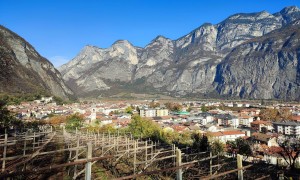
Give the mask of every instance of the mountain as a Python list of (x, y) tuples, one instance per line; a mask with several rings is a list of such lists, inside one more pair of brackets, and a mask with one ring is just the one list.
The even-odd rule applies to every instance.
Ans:
[[(270, 36), (273, 32), (278, 34), (277, 30), (287, 28), (288, 33), (292, 28), (298, 26), (294, 22), (300, 19), (300, 8), (293, 6), (287, 7), (275, 14), (271, 14), (265, 11), (254, 13), (244, 13), (234, 14), (218, 24), (205, 23), (188, 34), (176, 40), (172, 40), (162, 36), (158, 36), (143, 48), (136, 47), (126, 40), (121, 40), (116, 42), (110, 47), (106, 49), (102, 49), (94, 46), (87, 46), (72, 60), (58, 69), (66, 82), (74, 91), (79, 96), (86, 96), (111, 95), (122, 91), (131, 92), (157, 92), (180, 96), (203, 96), (210, 97), (215, 96), (249, 98), (274, 98), (299, 99), (297, 93), (289, 93), (286, 91), (296, 91), (300, 89), (296, 88), (299, 76), (294, 76), (290, 73), (288, 81), (292, 81), (294, 84), (289, 86), (285, 80), (286, 76), (279, 76), (277, 81), (278, 85), (272, 86), (273, 81), (268, 81), (269, 77), (263, 77), (267, 79), (258, 86), (265, 86), (269, 82), (268, 88), (260, 89), (266, 93), (251, 93), (249, 88), (245, 91), (242, 84), (247, 84), (247, 88), (253, 85), (248, 85), (248, 79), (251, 74), (240, 74), (257, 71), (256, 78), (259, 79), (266, 75), (271, 75), (271, 69), (266, 69), (260, 72), (260, 67), (256, 64), (254, 60), (245, 55), (238, 58), (239, 63), (249, 61), (248, 65), (245, 63), (237, 67), (235, 61), (231, 60), (244, 53), (246, 44), (256, 40), (263, 39)], [(273, 61), (277, 61), (276, 57), (269, 54), (269, 60), (261, 58), (262, 62)], [(283, 37), (273, 38), (274, 42), (281, 41)], [(287, 69), (281, 69), (280, 73), (289, 73)], [(286, 86), (284, 90), (278, 90), (278, 86)], [(267, 51), (260, 51), (262, 56), (267, 54)], [(257, 53), (250, 53), (249, 56), (256, 57)], [(293, 49), (285, 49), (284, 52), (288, 53)], [(238, 80), (232, 80), (234, 74)], [(227, 69), (232, 66), (231, 72)], [(242, 68), (248, 68), (244, 72)], [(256, 65), (253, 67), (249, 64)]]
[(299, 20), (288, 26), (274, 31), (262, 37), (252, 39), (233, 49), (230, 54), (228, 54), (224, 61), (218, 65), (216, 79), (217, 89), (220, 94), (227, 94), (233, 96), (238, 96), (244, 98), (250, 98), (269, 99), (273, 98), (282, 99), (300, 99), (300, 20)]
[(66, 99), (74, 95), (72, 91), (66, 86), (60, 74), (48, 60), (43, 57), (27, 42), (22, 38), (15, 33), (4, 27), (0, 25), (0, 84), (2, 84), (0, 87), (0, 93), (15, 93), (19, 94), (34, 93), (43, 93), (50, 94)]

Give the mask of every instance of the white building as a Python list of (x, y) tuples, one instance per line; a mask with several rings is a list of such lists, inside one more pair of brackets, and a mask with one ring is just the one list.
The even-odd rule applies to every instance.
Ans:
[(151, 117), (164, 116), (168, 116), (169, 114), (169, 113), (168, 109), (140, 109), (140, 116), (143, 117)]
[(239, 124), (247, 127), (251, 127), (251, 123), (253, 122), (254, 118), (255, 117), (244, 115), (243, 115), (239, 117)]
[(285, 121), (281, 122), (273, 122), (273, 124), (274, 128), (277, 133), (282, 133), (284, 135), (291, 135), (300, 137), (300, 124), (299, 122), (289, 121)]
[(213, 132), (212, 135), (213, 138), (216, 139), (220, 140), (222, 142), (226, 143), (228, 141), (233, 141), (237, 139), (237, 138), (244, 137), (245, 135), (245, 133), (241, 131), (237, 131), (236, 130), (232, 131), (225, 131)]

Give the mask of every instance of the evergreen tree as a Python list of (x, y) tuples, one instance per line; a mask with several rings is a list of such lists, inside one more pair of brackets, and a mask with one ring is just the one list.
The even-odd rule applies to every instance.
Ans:
[(19, 119), (18, 121), (7, 108), (7, 102), (2, 100), (0, 100), (0, 129), (2, 133), (3, 131), (4, 133), (5, 129), (9, 129), (10, 127), (17, 128), (21, 127), (22, 123)]

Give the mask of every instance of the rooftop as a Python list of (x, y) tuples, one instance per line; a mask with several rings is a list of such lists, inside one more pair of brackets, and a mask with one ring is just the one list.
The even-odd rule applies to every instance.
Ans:
[(282, 121), (280, 122), (273, 122), (273, 124), (277, 125), (281, 125), (296, 126), (300, 126), (300, 122), (290, 121)]

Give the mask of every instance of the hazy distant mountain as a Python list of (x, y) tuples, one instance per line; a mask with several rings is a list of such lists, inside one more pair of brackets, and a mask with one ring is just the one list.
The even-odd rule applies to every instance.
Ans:
[(48, 60), (41, 56), (39, 54), (31, 45), (22, 38), (13, 32), (2, 26), (0, 26), (0, 93), (35, 93), (42, 92), (52, 94), (59, 97), (66, 98), (74, 94), (64, 83), (62, 78), (60, 74), (53, 66)]
[[(233, 15), (221, 22), (214, 25), (207, 23), (194, 30), (188, 34), (176, 40), (172, 40), (160, 35), (143, 48), (136, 47), (125, 40), (118, 41), (109, 48), (105, 49), (89, 46), (84, 47), (78, 55), (68, 63), (60, 67), (59, 70), (67, 84), (80, 96), (96, 96), (100, 94), (113, 94), (121, 91), (136, 92), (162, 92), (175, 95), (224, 96), (236, 96), (244, 98), (276, 98), (299, 99), (299, 87), (299, 59), (294, 48), (278, 47), (276, 51), (269, 51), (263, 48), (251, 50), (251, 43), (261, 40), (261, 47), (273, 33), (279, 35), (267, 41), (273, 45), (283, 43), (293, 35), (292, 30), (299, 26), (294, 21), (300, 19), (300, 10), (296, 7), (287, 7), (274, 15), (265, 11), (257, 13), (242, 13)], [(280, 67), (275, 73), (274, 69), (264, 67), (271, 63), (275, 65), (279, 58), (284, 63), (291, 57), (287, 54), (293, 54), (295, 61), (285, 68)], [(272, 76), (273, 72), (277, 76), (275, 81)], [(291, 44), (295, 48), (298, 44)], [(281, 31), (274, 31), (283, 28)], [(281, 53), (286, 55), (277, 55)], [(260, 59), (258, 63), (256, 58)]]

